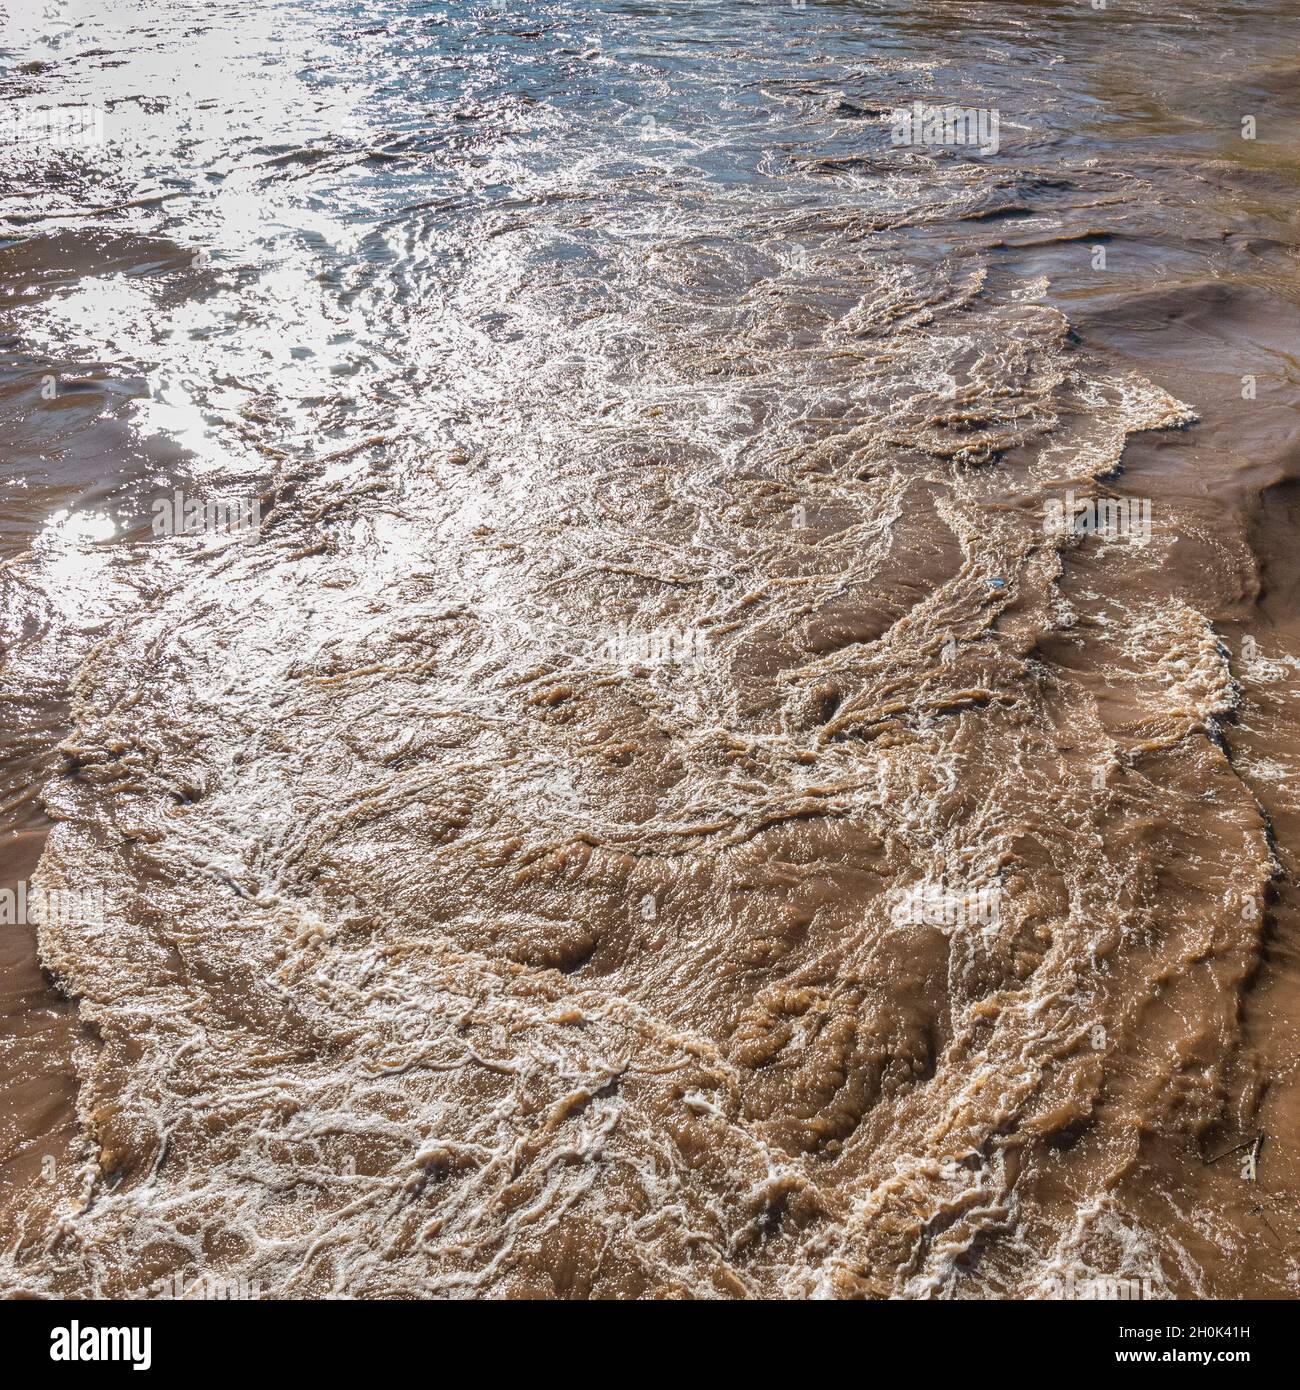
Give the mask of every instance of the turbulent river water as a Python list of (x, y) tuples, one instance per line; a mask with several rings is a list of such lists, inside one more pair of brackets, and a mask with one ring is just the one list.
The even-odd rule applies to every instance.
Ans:
[[(1300, 919), (1293, 879), (1300, 828), (1300, 275), (1300, 8), (1290, 3), (632, 3), (218, 3), (0, 4), (0, 483), (3, 992), (0, 1025), (0, 1290), (128, 1297), (225, 1280), (272, 1297), (1060, 1297), (1111, 1285), (1152, 1297), (1294, 1296), (1300, 1271)], [(980, 144), (937, 138), (927, 111), (981, 112)], [(51, 116), (94, 110), (83, 139)]]

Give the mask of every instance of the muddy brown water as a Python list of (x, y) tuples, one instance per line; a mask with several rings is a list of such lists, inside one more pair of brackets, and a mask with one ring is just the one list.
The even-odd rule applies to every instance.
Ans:
[[(1293, 4), (541, 5), (87, 6), (4, 9), (0, 105), (17, 133), (0, 155), (0, 586), (2, 593), (0, 875), (16, 909), (0, 934), (0, 1286), (11, 1295), (134, 1296), (222, 1286), (286, 1297), (1294, 1297), (1300, 1246), (1296, 846), (1300, 844), (1300, 278), (1300, 13)], [(982, 112), (984, 147), (896, 138), (914, 103)], [(51, 110), (99, 111), (93, 140), (51, 125)]]

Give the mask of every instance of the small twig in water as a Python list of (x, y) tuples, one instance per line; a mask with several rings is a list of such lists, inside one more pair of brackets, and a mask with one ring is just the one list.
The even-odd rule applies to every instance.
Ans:
[(1253, 1139), (1248, 1139), (1226, 1150), (1212, 1158), (1201, 1160), (1206, 1167), (1253, 1144), (1257, 1148), (1263, 1137), (1262, 1133)]

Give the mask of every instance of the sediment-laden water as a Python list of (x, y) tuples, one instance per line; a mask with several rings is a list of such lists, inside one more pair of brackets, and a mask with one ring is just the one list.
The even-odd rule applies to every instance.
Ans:
[[(219, 1283), (268, 1296), (815, 1297), (1294, 1296), (1300, 1238), (1296, 856), (1300, 667), (1295, 530), (1300, 462), (1300, 13), (1292, 3), (720, 4), (122, 4), (9, 5), (3, 34), (0, 283), (5, 883), (0, 1284), (9, 1294), (135, 1296)], [(948, 105), (973, 115), (963, 143), (927, 115)]]

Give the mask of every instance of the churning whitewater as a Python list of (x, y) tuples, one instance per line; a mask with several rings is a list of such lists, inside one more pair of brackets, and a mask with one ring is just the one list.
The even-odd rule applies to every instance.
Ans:
[[(0, 1191), (0, 1283), (8, 1293), (136, 1297), (217, 1278), (270, 1297), (1052, 1297), (1095, 1280), (1152, 1297), (1295, 1293), (1295, 1151), (1273, 1138), (1254, 1178), (1208, 1160), (1269, 1127), (1270, 1062), (1250, 1002), (1266, 986), (1279, 1019), (1300, 999), (1269, 973), (1269, 914), (1286, 910), (1299, 642), (1268, 611), (1267, 495), (1295, 470), (1294, 165), (1241, 164), (1233, 81), (1296, 103), (1266, 56), (1287, 7), (1262, 5), (1230, 71), (1205, 59), (1242, 18), (1141, 5), (1111, 23), (1104, 72), (1088, 15), (1055, 5), (868, 7), (343, 4), (218, 7), (178, 2), (14, 13), (5, 96), (103, 108), (103, 142), (5, 153), (3, 400), (23, 506), (6, 525), (4, 693), (31, 796), (9, 805), (7, 827), (42, 833), (28, 916), (48, 985), (40, 1048), (73, 1078), (62, 1149), (40, 1174), (60, 1119), (14, 1103), (13, 1141), (27, 1166)], [(969, 143), (899, 136), (900, 113), (947, 104), (982, 116)], [(1190, 69), (1215, 73), (1184, 133), (1155, 115)], [(3, 1057), (19, 1098), (37, 1046), (16, 1030)]]

